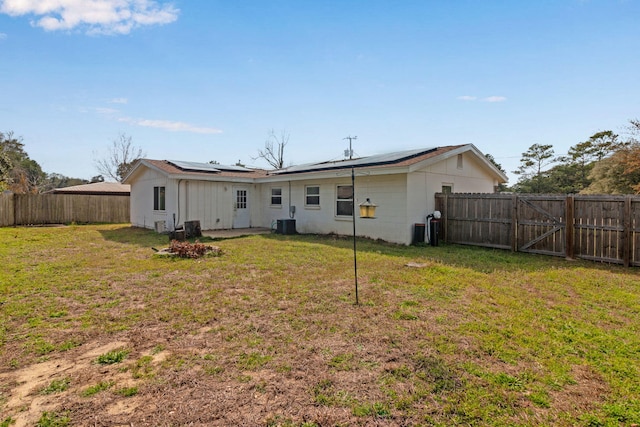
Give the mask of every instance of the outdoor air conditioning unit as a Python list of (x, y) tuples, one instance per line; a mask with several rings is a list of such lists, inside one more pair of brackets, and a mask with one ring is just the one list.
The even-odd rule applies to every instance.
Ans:
[(277, 219), (277, 226), (276, 233), (281, 234), (288, 235), (297, 234), (296, 229), (296, 219)]
[(166, 228), (166, 222), (164, 221), (155, 221), (154, 226), (156, 232), (159, 233), (164, 233), (167, 231)]

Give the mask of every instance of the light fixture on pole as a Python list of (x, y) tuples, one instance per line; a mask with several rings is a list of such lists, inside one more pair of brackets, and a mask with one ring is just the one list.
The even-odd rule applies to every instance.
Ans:
[[(352, 188), (353, 192), (352, 197), (352, 212), (353, 234), (353, 243), (354, 265), (355, 291), (356, 305), (359, 305), (358, 283), (357, 264), (357, 254), (356, 231), (355, 200), (356, 202), (355, 193), (355, 169), (352, 165), (351, 170)], [(375, 210), (377, 205), (371, 202), (369, 197), (365, 201), (359, 204), (359, 217), (363, 219), (371, 219), (375, 218)]]
[[(355, 179), (355, 168), (353, 164), (351, 164), (352, 204), (351, 202), (352, 211), (353, 245), (354, 271), (355, 293), (355, 304), (359, 306), (358, 278), (357, 267), (357, 251), (356, 228), (356, 202)], [(359, 204), (359, 208), (360, 218), (375, 218), (375, 210), (377, 206), (371, 202), (368, 197), (365, 202)], [(352, 160), (353, 149), (352, 148), (352, 141), (358, 138), (356, 136), (349, 136), (343, 139), (349, 139), (349, 160)]]
[(369, 198), (366, 198), (365, 202), (360, 203), (359, 206), (360, 214), (360, 218), (367, 219), (371, 219), (375, 218), (375, 212), (377, 205), (371, 202)]

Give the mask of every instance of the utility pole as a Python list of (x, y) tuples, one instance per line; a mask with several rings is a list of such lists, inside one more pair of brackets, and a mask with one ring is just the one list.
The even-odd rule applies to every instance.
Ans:
[(357, 136), (353, 136), (353, 137), (349, 135), (350, 136), (348, 136), (342, 139), (345, 140), (349, 139), (349, 158), (351, 161), (353, 152), (352, 147), (352, 140), (356, 140), (357, 138)]

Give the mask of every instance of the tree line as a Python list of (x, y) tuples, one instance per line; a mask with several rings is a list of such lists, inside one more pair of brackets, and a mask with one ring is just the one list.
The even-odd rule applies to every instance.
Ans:
[(21, 138), (15, 137), (12, 131), (4, 133), (0, 132), (0, 192), (7, 190), (19, 194), (30, 194), (44, 192), (56, 188), (87, 183), (90, 181), (81, 179), (68, 177), (55, 173), (46, 173), (36, 161), (30, 158), (25, 149)]
[(133, 146), (131, 138), (121, 133), (118, 139), (114, 140), (106, 157), (95, 159), (95, 165), (100, 174), (95, 176), (90, 180), (70, 177), (57, 173), (50, 173), (44, 172), (38, 162), (30, 158), (25, 148), (21, 138), (15, 136), (13, 132), (0, 133), (0, 192), (9, 191), (18, 194), (34, 194), (46, 192), (54, 189), (97, 182), (103, 182), (105, 178), (121, 182), (137, 160), (144, 155), (141, 149)]
[(626, 138), (608, 130), (595, 133), (586, 140), (571, 147), (566, 155), (556, 156), (552, 144), (533, 144), (522, 155), (519, 168), (514, 173), (520, 177), (511, 188), (502, 189), (522, 193), (601, 194), (640, 194), (640, 120), (629, 120), (628, 133)]
[[(500, 185), (499, 191), (511, 191), (520, 193), (599, 194), (640, 194), (640, 120), (629, 120), (627, 136), (623, 137), (609, 130), (598, 132), (569, 148), (566, 155), (557, 156), (551, 144), (533, 144), (522, 155), (519, 168), (514, 173), (520, 177), (513, 186)], [(17, 193), (38, 193), (69, 186), (103, 181), (107, 179), (121, 182), (137, 161), (146, 155), (142, 149), (133, 145), (131, 137), (122, 133), (113, 141), (105, 157), (94, 159), (95, 165), (100, 174), (89, 180), (67, 177), (61, 174), (44, 172), (38, 163), (29, 157), (20, 138), (15, 137), (13, 132), (0, 133), (0, 192), (7, 190)], [(276, 169), (284, 167), (284, 149), (289, 141), (289, 134), (284, 130), (278, 136), (272, 129), (264, 147), (253, 160), (260, 158)], [(486, 154), (487, 159), (503, 172), (504, 170), (491, 154)]]

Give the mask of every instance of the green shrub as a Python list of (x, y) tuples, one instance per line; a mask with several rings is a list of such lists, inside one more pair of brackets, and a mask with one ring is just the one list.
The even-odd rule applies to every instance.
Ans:
[(106, 353), (98, 357), (97, 362), (102, 365), (106, 365), (118, 363), (122, 362), (126, 358), (128, 354), (128, 350), (115, 350)]

